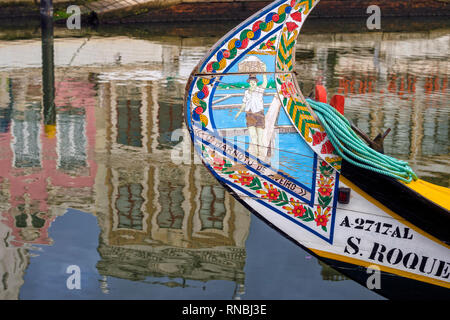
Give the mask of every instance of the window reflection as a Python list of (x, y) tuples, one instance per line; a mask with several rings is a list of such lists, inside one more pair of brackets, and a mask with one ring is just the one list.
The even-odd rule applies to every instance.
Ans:
[(160, 148), (166, 148), (175, 145), (179, 143), (179, 141), (172, 141), (172, 135), (174, 131), (181, 128), (184, 122), (183, 113), (183, 106), (181, 101), (175, 103), (159, 101), (158, 103), (160, 108), (158, 116), (159, 118), (159, 135), (158, 140)]
[(118, 194), (115, 203), (119, 215), (118, 224), (119, 229), (123, 228), (128, 229), (139, 230), (143, 230), (143, 219), (144, 215), (142, 211), (142, 206), (145, 200), (142, 196), (143, 186), (137, 183), (133, 183), (131, 184), (123, 185), (118, 188)]
[(173, 185), (170, 181), (159, 187), (159, 195), (161, 200), (161, 212), (158, 216), (157, 221), (159, 228), (182, 229), (183, 226), (184, 212), (182, 205), (184, 200), (183, 191), (183, 186)]
[(118, 129), (117, 143), (124, 145), (136, 147), (143, 147), (142, 140), (143, 136), (141, 130), (142, 124), (140, 112), (141, 102), (138, 100), (129, 100), (119, 99), (117, 103), (117, 131)]
[(216, 186), (203, 186), (202, 188), (200, 202), (200, 218), (202, 226), (202, 230), (208, 229), (212, 229), (223, 230), (223, 221), (225, 217), (226, 213), (225, 204), (224, 202), (225, 198), (225, 191), (223, 188)]
[(14, 137), (13, 141), (14, 159), (14, 167), (19, 168), (30, 168), (41, 167), (41, 156), (40, 129), (41, 111), (39, 105), (32, 105), (22, 108), (18, 108), (13, 111), (13, 127), (12, 131)]
[(65, 170), (72, 170), (75, 168), (87, 167), (87, 161), (86, 146), (87, 144), (85, 130), (85, 126), (86, 122), (84, 109), (78, 108), (77, 113), (68, 111), (57, 114), (57, 128), (58, 150), (59, 161), (58, 162), (58, 168)]

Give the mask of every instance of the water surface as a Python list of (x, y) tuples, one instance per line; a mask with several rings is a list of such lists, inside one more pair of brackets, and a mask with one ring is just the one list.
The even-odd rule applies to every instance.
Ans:
[[(227, 29), (213, 24), (195, 28), (196, 35), (179, 28), (131, 26), (70, 33), (60, 28), (55, 29), (54, 56), (43, 46), (34, 28), (12, 33), (11, 27), (2, 29), (3, 39), (0, 43), (0, 253), (0, 299), (383, 299), (378, 295), (329, 268), (253, 216), (225, 191), (194, 156), (184, 121), (183, 108), (184, 88), (191, 70)], [(427, 30), (426, 20), (418, 29), (403, 28), (402, 32), (362, 32), (345, 33), (340, 29), (332, 30), (316, 20), (298, 44), (296, 71), (304, 93), (308, 95), (315, 83), (322, 83), (331, 92), (346, 95), (346, 116), (372, 137), (388, 128), (393, 130), (384, 143), (386, 153), (408, 161), (422, 179), (444, 186), (450, 187), (449, 120), (450, 29), (446, 27)], [(69, 290), (67, 268), (76, 265), (81, 271), (81, 290)], [(54, 75), (54, 82), (42, 81), (44, 74)]]

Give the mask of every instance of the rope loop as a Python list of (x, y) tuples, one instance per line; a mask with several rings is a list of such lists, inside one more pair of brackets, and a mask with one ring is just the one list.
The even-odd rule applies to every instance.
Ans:
[(409, 183), (413, 180), (419, 179), (407, 162), (383, 154), (369, 147), (355, 132), (351, 127), (350, 122), (332, 106), (325, 103), (319, 102), (309, 99), (306, 100), (315, 112), (325, 130), (330, 141), (333, 145), (338, 155), (353, 165), (397, 179)]

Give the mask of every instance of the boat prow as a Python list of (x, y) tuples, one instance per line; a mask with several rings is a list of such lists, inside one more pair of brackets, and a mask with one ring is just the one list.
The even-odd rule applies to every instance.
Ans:
[(206, 167), (232, 195), (252, 212), (307, 251), (364, 285), (370, 276), (368, 269), (379, 270), (382, 276), (381, 287), (373, 289), (388, 298), (449, 298), (450, 281), (448, 189), (432, 186), (419, 180), (409, 183), (355, 165), (341, 157), (319, 118), (300, 91), (294, 71), (295, 45), (302, 25), (318, 1), (310, 0), (277, 0), (234, 29), (217, 43), (193, 71), (186, 89), (186, 121), (196, 150)]

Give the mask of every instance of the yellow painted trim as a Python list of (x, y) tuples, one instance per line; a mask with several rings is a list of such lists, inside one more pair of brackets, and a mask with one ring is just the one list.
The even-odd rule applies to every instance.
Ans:
[(419, 180), (408, 183), (408, 184), (404, 183), (407, 187), (413, 190), (419, 194), (447, 210), (450, 210), (450, 189), (441, 186), (435, 185), (425, 181), (419, 179)]
[(321, 257), (327, 258), (348, 263), (365, 267), (374, 266), (379, 267), (381, 271), (387, 272), (398, 275), (403, 277), (412, 279), (436, 285), (447, 288), (450, 288), (450, 283), (444, 281), (423, 276), (389, 267), (361, 260), (323, 251), (319, 250), (311, 249), (315, 254)]
[(353, 190), (363, 197), (368, 201), (375, 205), (395, 219), (400, 221), (406, 225), (411, 229), (412, 229), (423, 236), (449, 249), (450, 249), (450, 246), (446, 244), (438, 239), (427, 233), (421, 229), (407, 221), (406, 219), (398, 215), (375, 199), (362, 190), (340, 174), (339, 180), (348, 186)]

